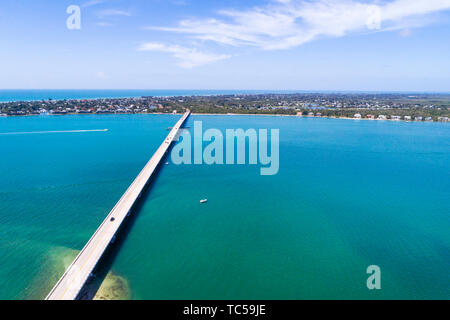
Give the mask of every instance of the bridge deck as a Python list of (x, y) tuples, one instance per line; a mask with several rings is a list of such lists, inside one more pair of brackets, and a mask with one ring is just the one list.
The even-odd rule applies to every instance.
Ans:
[(102, 256), (135, 203), (140, 196), (147, 183), (178, 133), (180, 128), (183, 124), (191, 112), (188, 110), (172, 129), (167, 137), (155, 153), (106, 218), (58, 282), (54, 287), (45, 300), (75, 300)]

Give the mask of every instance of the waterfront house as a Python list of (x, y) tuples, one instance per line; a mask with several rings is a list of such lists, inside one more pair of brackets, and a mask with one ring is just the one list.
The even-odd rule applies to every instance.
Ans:
[(415, 117), (415, 121), (422, 121), (423, 119), (424, 118), (420, 116), (416, 116), (418, 117)]
[(433, 121), (432, 117), (427, 117), (426, 116), (425, 121)]
[(401, 117), (400, 116), (392, 115), (391, 114), (391, 118), (390, 116), (391, 120), (397, 120), (395, 121), (401, 120)]
[(83, 110), (85, 109), (81, 110), (78, 110), (77, 113), (82, 114), (88, 114), (92, 113), (92, 111), (88, 109), (89, 110)]
[(385, 120), (388, 118), (384, 115), (379, 115), (378, 118), (380, 120)]
[(370, 114), (365, 117), (368, 119), (375, 119), (375, 116), (371, 114)]
[(448, 122), (449, 121), (449, 117), (438, 117), (438, 121), (443, 122)]
[(314, 113), (312, 112), (310, 112), (309, 111), (308, 116), (313, 117), (314, 117)]
[(66, 115), (67, 113), (67, 111), (63, 110), (52, 110), (51, 109), (50, 114), (57, 115)]
[(6, 114), (2, 114), (4, 113), (0, 114), (0, 117), (6, 117), (8, 115)]
[(406, 121), (411, 121), (412, 119), (412, 117), (410, 116), (405, 116), (404, 119)]
[(361, 114), (355, 114), (354, 117), (356, 119), (361, 119), (362, 118)]

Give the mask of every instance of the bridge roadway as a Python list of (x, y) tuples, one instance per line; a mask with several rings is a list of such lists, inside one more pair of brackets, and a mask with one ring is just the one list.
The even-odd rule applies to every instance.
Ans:
[(118, 230), (130, 212), (133, 206), (139, 198), (148, 182), (179, 132), (180, 129), (190, 114), (189, 109), (176, 124), (172, 129), (167, 137), (140, 173), (121, 198), (72, 263), (48, 295), (46, 300), (75, 300), (86, 283), (103, 254), (113, 240)]

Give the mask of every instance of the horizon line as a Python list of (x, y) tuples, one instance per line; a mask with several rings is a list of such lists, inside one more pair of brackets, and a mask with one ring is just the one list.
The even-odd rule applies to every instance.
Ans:
[(347, 89), (182, 89), (178, 88), (174, 89), (159, 89), (157, 88), (149, 89), (131, 88), (133, 89), (115, 88), (67, 88), (23, 88), (0, 88), (0, 92), (3, 91), (228, 91), (232, 92), (245, 91), (263, 91), (268, 93), (273, 92), (289, 92), (293, 93), (297, 92), (306, 93), (339, 92), (345, 92), (378, 93), (433, 93), (450, 94), (450, 91), (432, 91), (426, 90), (422, 91), (416, 90), (369, 90)]

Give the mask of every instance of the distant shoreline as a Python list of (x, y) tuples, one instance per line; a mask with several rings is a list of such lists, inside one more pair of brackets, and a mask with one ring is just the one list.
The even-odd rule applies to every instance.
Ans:
[[(421, 123), (450, 123), (445, 121), (434, 121), (436, 120), (428, 121), (424, 120), (418, 121), (414, 120), (394, 119), (362, 118), (340, 117), (314, 116), (295, 115), (285, 114), (261, 114), (247, 113), (249, 114), (235, 113), (191, 113), (191, 115), (198, 116), (256, 116), (279, 117), (292, 117), (310, 119), (330, 119), (351, 120), (358, 121), (362, 120), (367, 121), (380, 121)], [(59, 114), (37, 115), (14, 115), (0, 116), (0, 118), (25, 117), (57, 116), (66, 116), (75, 115), (84, 116), (93, 115), (97, 116), (100, 115), (104, 116), (121, 115), (166, 115), (175, 116), (182, 115), (179, 113), (175, 114), (171, 113), (160, 113), (154, 112), (156, 113), (105, 113), (101, 114), (95, 113), (75, 113)]]
[(291, 117), (303, 118), (320, 119), (332, 119), (351, 120), (358, 121), (362, 120), (371, 121), (380, 121), (403, 122), (426, 123), (449, 123), (442, 121), (424, 121), (426, 120), (418, 121), (414, 120), (394, 119), (383, 119), (373, 118), (375, 119), (367, 118), (362, 118), (340, 117), (315, 116), (292, 115), (284, 114), (235, 114), (231, 113), (225, 114), (217, 114), (207, 113), (203, 114), (201, 113), (192, 113), (192, 115), (219, 116), (217, 115), (228, 116), (268, 116)]
[[(115, 114), (174, 114), (190, 108), (197, 115), (243, 115), (305, 117), (314, 117), (338, 119), (403, 121), (449, 122), (450, 114), (450, 96), (430, 96), (382, 95), (378, 97), (374, 95), (310, 94), (298, 94), (287, 93), (279, 94), (269, 93), (265, 94), (245, 92), (240, 94), (228, 92), (228, 95), (212, 91), (186, 92), (176, 91), (145, 92), (153, 95), (130, 98), (108, 98), (102, 99), (92, 96), (84, 100), (74, 99), (68, 92), (60, 91), (59, 95), (73, 98), (61, 102), (56, 100), (6, 103), (0, 103), (0, 117), (16, 116), (49, 115), (65, 115), (98, 114), (102, 115)], [(108, 94), (126, 95), (122, 90)], [(133, 95), (145, 93), (134, 91)], [(157, 92), (165, 97), (158, 97)], [(175, 96), (175, 92), (182, 95)]]

